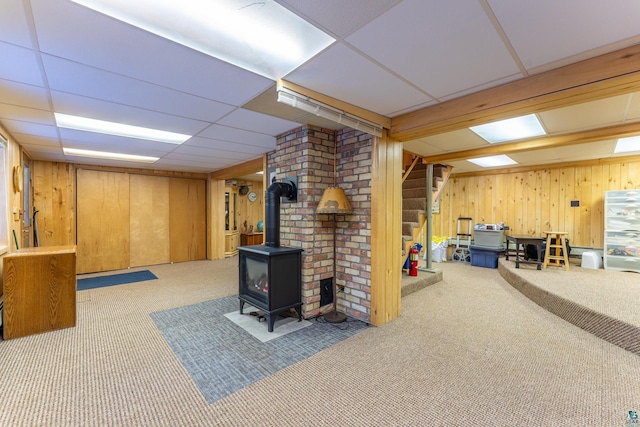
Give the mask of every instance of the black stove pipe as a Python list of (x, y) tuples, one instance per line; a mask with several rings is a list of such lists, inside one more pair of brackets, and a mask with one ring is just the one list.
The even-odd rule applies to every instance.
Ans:
[(296, 189), (294, 185), (289, 182), (275, 182), (270, 185), (265, 193), (265, 213), (266, 217), (265, 238), (265, 246), (280, 247), (280, 201), (282, 196), (289, 198), (294, 198)]

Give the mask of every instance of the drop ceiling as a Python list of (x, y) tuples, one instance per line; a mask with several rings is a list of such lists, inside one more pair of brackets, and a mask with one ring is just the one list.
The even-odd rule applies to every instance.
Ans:
[[(42, 160), (203, 173), (214, 172), (252, 160), (275, 148), (275, 136), (306, 123), (337, 129), (341, 126), (276, 102), (276, 82), (175, 43), (67, 0), (2, 0), (0, 10), (0, 124), (35, 160)], [(579, 5), (568, 1), (460, 0), (453, 2), (429, 0), (278, 0), (280, 4), (335, 38), (336, 42), (282, 78), (286, 81), (392, 119), (407, 113), (640, 43), (640, 2), (636, 0), (582, 0)], [(640, 123), (640, 93), (626, 93), (614, 97), (539, 113), (539, 118), (550, 136), (621, 124)], [(186, 143), (177, 145), (63, 129), (55, 125), (54, 112), (73, 114), (193, 135)], [(481, 148), (488, 144), (466, 128), (405, 142), (404, 149), (425, 156), (448, 154), (456, 172), (476, 171), (480, 168), (450, 153)], [(614, 138), (582, 144), (509, 154), (523, 166), (613, 157)], [(149, 165), (64, 156), (63, 147), (160, 157), (156, 163)], [(236, 0), (239, 7), (260, 4), (249, 0)]]

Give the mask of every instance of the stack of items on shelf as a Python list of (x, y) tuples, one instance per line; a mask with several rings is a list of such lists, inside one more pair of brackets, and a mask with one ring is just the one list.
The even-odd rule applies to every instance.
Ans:
[(498, 264), (498, 257), (499, 253), (503, 252), (505, 247), (504, 231), (509, 228), (502, 223), (496, 224), (476, 224), (474, 228), (474, 238), (473, 245), (470, 246), (471, 260), (471, 265), (476, 266), (490, 268), (497, 268)]

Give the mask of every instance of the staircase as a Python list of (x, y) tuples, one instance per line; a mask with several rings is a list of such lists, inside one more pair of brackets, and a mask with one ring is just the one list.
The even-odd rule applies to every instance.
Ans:
[(433, 166), (433, 181), (430, 189), (428, 188), (426, 179), (427, 171), (427, 165), (422, 163), (421, 158), (416, 158), (403, 179), (402, 190), (403, 199), (402, 222), (402, 259), (403, 265), (410, 247), (415, 243), (419, 243), (425, 248), (426, 246), (424, 229), (426, 221), (426, 205), (427, 191), (433, 191), (432, 199), (434, 203), (439, 196), (450, 175), (452, 168), (447, 165), (437, 164)]

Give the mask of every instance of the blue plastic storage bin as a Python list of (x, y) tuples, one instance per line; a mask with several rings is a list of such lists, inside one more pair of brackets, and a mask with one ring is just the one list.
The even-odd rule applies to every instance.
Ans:
[(474, 246), (473, 245), (469, 247), (471, 258), (471, 265), (476, 266), (488, 268), (498, 268), (498, 259), (499, 253), (504, 250), (501, 248), (493, 248)]

